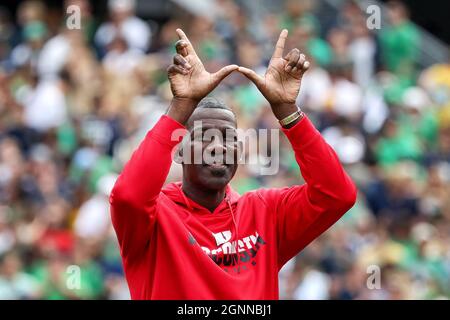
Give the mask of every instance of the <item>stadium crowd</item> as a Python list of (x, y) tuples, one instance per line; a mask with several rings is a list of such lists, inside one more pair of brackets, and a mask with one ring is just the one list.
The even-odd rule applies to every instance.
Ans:
[[(339, 222), (286, 265), (280, 273), (280, 299), (434, 299), (450, 297), (450, 64), (436, 64), (423, 69), (419, 63), (420, 33), (409, 18), (407, 8), (400, 2), (388, 1), (387, 24), (377, 31), (367, 28), (367, 16), (352, 0), (344, 3), (330, 25), (323, 25), (317, 13), (317, 1), (287, 0), (279, 12), (267, 12), (256, 20), (233, 0), (216, 0), (219, 9), (208, 17), (184, 12), (159, 25), (139, 18), (132, 0), (110, 0), (105, 20), (95, 16), (88, 0), (66, 0), (63, 6), (78, 5), (81, 11), (81, 29), (67, 29), (65, 15), (51, 16), (43, 1), (27, 0), (21, 2), (14, 16), (6, 6), (0, 9), (0, 299), (129, 299), (129, 293), (123, 274), (117, 241), (110, 222), (108, 195), (118, 174), (136, 146), (166, 109), (171, 98), (166, 71), (174, 52), (177, 26), (185, 30), (208, 70), (214, 71), (231, 62), (264, 73), (280, 28), (287, 28), (289, 32), (287, 47), (299, 47), (313, 64), (303, 80), (298, 103), (333, 147), (359, 188), (358, 202)], [(266, 102), (254, 85), (238, 73), (233, 73), (213, 93), (230, 105), (238, 115), (238, 125), (242, 128), (279, 128)], [(241, 165), (231, 184), (240, 193), (262, 187), (279, 187), (299, 183), (299, 170), (287, 141), (281, 134), (279, 170), (276, 175), (261, 175), (257, 165)], [(78, 271), (81, 278), (76, 288), (69, 287), (67, 280)], [(179, 180), (181, 172), (175, 163), (167, 181)], [(268, 155), (246, 154), (248, 158), (264, 158)]]

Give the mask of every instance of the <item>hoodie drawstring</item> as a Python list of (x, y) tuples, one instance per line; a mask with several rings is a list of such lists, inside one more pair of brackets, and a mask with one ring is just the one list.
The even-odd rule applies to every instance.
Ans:
[(239, 248), (238, 239), (239, 241), (239, 236), (238, 225), (237, 225), (233, 209), (232, 208), (230, 201), (227, 194), (226, 199), (226, 201), (231, 214), (234, 227), (235, 231), (236, 250), (238, 265), (238, 273), (240, 273), (240, 260), (238, 252)]
[[(240, 259), (238, 251), (239, 250), (239, 246), (238, 242), (239, 238), (239, 230), (231, 203), (228, 195), (225, 195), (225, 200), (227, 204), (231, 214), (234, 228), (235, 230), (236, 251), (238, 264), (238, 273), (240, 273)], [(181, 188), (177, 188), (184, 201), (187, 207), (192, 211), (193, 209), (189, 201), (184, 193)]]

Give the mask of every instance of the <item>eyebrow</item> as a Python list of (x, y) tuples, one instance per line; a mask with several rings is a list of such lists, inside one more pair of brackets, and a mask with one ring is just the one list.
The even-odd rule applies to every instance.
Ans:
[[(217, 130), (221, 132), (233, 131), (233, 132), (237, 130), (237, 128), (230, 126), (223, 126), (219, 127), (215, 126), (208, 126), (203, 125), (202, 127), (201, 125), (201, 131), (202, 133), (208, 130), (212, 129)], [(191, 127), (191, 129), (189, 131), (191, 134), (195, 132), (199, 132), (200, 127)]]
[[(225, 121), (228, 123), (218, 125), (216, 124), (208, 124), (206, 123), (202, 120), (194, 120), (197, 121), (202, 121), (201, 127), (202, 129), (202, 131), (209, 129), (215, 129), (219, 130), (228, 129), (235, 130), (238, 128), (234, 125), (231, 125), (230, 122), (231, 121), (219, 119), (217, 120)], [(194, 130), (200, 126), (192, 126), (194, 125), (193, 121), (190, 126), (187, 127), (191, 129), (189, 130)]]
[(219, 121), (230, 123), (231, 123), (235, 126), (232, 128), (237, 128), (237, 120), (234, 114), (231, 110), (225, 110), (228, 111), (233, 115), (232, 119), (231, 117), (224, 116), (219, 118), (216, 118), (200, 117), (196, 119), (195, 120), (195, 115), (194, 117), (189, 119), (187, 123), (187, 127), (189, 128), (193, 126), (196, 121), (201, 121), (203, 122), (212, 120), (214, 121), (218, 120)]

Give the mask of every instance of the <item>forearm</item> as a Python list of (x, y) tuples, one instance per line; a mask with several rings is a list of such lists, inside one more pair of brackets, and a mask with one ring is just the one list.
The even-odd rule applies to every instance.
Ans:
[(111, 200), (113, 204), (116, 201), (126, 202), (133, 206), (142, 207), (146, 205), (151, 200), (157, 197), (167, 177), (172, 161), (172, 151), (182, 138), (184, 127), (173, 118), (168, 116), (163, 116), (146, 136), (125, 166), (112, 192)]
[(334, 207), (338, 205), (346, 206), (353, 203), (356, 193), (356, 189), (350, 178), (345, 172), (335, 152), (325, 141), (320, 134), (314, 127), (308, 118), (304, 118), (290, 129), (283, 129), (291, 143), (302, 174), (307, 184), (309, 201), (312, 203)]
[[(172, 150), (182, 138), (185, 131), (183, 126), (175, 120), (183, 113), (172, 112), (172, 117), (168, 115), (163, 116), (146, 136), (125, 166), (112, 191), (110, 197), (112, 221), (118, 238), (125, 265), (133, 263), (134, 259), (140, 259), (148, 242), (152, 236), (156, 213), (157, 198), (166, 179), (172, 162)], [(170, 105), (176, 107), (177, 103)]]
[(167, 112), (167, 116), (171, 118), (184, 126), (195, 109), (199, 101), (193, 99), (181, 98), (173, 98), (171, 103)]
[(282, 189), (276, 193), (278, 197), (277, 205), (275, 211), (277, 215), (277, 230), (279, 237), (279, 263), (280, 267), (331, 226), (354, 204), (356, 193), (355, 186), (343, 169), (335, 153), (324, 140), (306, 116), (290, 129), (282, 128), (291, 143), (295, 153), (296, 159), (306, 183)]

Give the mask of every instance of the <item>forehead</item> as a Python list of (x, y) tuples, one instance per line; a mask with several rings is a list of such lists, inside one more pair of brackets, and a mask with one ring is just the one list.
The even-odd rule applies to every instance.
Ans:
[(236, 119), (232, 111), (226, 109), (210, 108), (197, 108), (193, 113), (189, 119), (187, 125), (188, 129), (191, 130), (199, 125), (203, 127), (210, 128), (215, 128), (219, 129), (224, 128), (229, 128), (236, 129)]

